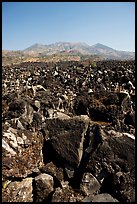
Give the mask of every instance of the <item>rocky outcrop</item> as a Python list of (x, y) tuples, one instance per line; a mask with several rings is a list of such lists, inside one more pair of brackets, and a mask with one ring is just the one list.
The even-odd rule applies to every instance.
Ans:
[(135, 202), (135, 88), (134, 71), (135, 73), (134, 61), (99, 61), (94, 67), (92, 63), (80, 62), (38, 63), (25, 63), (8, 67), (3, 67), (2, 124), (2, 197), (3, 202), (101, 202)]

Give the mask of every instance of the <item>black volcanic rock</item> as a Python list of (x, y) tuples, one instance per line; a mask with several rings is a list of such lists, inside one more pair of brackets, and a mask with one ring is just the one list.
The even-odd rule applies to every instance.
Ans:
[[(133, 190), (135, 187), (133, 170), (134, 166), (135, 148), (135, 143), (134, 139), (117, 132), (115, 136), (111, 137), (107, 134), (104, 138), (103, 142), (95, 152), (90, 156), (88, 165), (87, 166), (87, 170), (91, 172), (98, 179), (102, 182), (100, 192), (104, 193), (108, 193), (110, 194), (119, 200), (121, 195), (121, 201), (127, 202), (132, 199), (130, 194), (129, 193), (133, 187)], [(120, 171), (121, 171), (121, 175), (126, 175), (125, 182), (127, 183), (120, 182), (118, 187), (115, 180), (115, 175)], [(130, 179), (130, 186), (127, 184)], [(123, 193), (123, 197), (122, 199), (122, 195)]]
[(59, 159), (61, 159), (64, 163), (65, 166), (71, 169), (76, 168), (77, 168), (80, 163), (82, 157), (83, 151), (83, 143), (86, 131), (88, 127), (88, 120), (85, 120), (85, 121), (80, 117), (74, 117), (76, 118), (66, 119), (58, 119), (60, 118), (54, 119), (50, 119), (46, 121), (46, 125), (45, 127), (48, 131), (49, 132), (48, 137), (50, 138), (50, 142), (53, 148), (56, 152), (58, 155)]
[[(75, 62), (74, 61), (62, 62), (62, 61), (49, 63), (39, 62), (27, 62), (16, 65), (2, 67), (2, 200), (5, 202), (35, 202), (36, 200), (42, 202), (85, 202), (101, 201), (124, 202), (135, 202), (135, 61), (102, 61), (94, 62), (90, 60)], [(69, 49), (69, 44), (66, 43), (67, 49)]]

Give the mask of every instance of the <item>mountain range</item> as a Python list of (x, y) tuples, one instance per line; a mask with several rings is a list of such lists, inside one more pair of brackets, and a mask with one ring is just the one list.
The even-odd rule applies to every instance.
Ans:
[[(41, 56), (58, 55), (62, 54), (60, 55), (90, 55), (88, 56), (94, 55), (99, 56), (104, 59), (113, 59), (124, 60), (135, 59), (135, 52), (123, 51), (116, 50), (112, 48), (102, 44), (98, 43), (94, 45), (91, 46), (85, 43), (81, 42), (74, 43), (68, 42), (59, 42), (55, 43), (47, 45), (39, 44), (35, 44), (23, 50), (18, 51), (18, 52), (23, 54), (24, 55)], [(16, 50), (15, 52), (17, 52)]]

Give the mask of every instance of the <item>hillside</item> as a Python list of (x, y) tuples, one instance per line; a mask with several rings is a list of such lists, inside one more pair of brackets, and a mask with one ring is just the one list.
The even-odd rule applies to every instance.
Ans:
[[(112, 48), (102, 44), (98, 43), (94, 45), (91, 46), (85, 43), (77, 42), (79, 43), (63, 42), (59, 42), (51, 44), (47, 45), (39, 44), (35, 44), (23, 50), (14, 51), (2, 50), (2, 55), (4, 63), (4, 65), (6, 60), (18, 61), (16, 58), (21, 59), (20, 61), (28, 61), (33, 58), (38, 58), (36, 57), (41, 58), (45, 57), (46, 59), (50, 57), (57, 56), (58, 58), (62, 58), (65, 60), (69, 60), (65, 58), (70, 57), (71, 57), (73, 61), (73, 56), (77, 57), (76, 56), (80, 59), (93, 57), (105, 60), (134, 60), (135, 58), (135, 52), (122, 51), (116, 50)], [(16, 59), (14, 60), (12, 59), (14, 58)]]
[(122, 59), (120, 60), (129, 59), (133, 59), (135, 58), (135, 54), (134, 52), (122, 51), (116, 50), (105, 45), (98, 43), (94, 45), (91, 46), (85, 43), (80, 43), (82, 42), (77, 43), (63, 42), (57, 42), (57, 43), (46, 45), (39, 44), (35, 44), (30, 47), (27, 48), (23, 51), (24, 53), (33, 54), (31, 53), (36, 54), (49, 55), (56, 54), (61, 52), (65, 52), (70, 53), (70, 52), (77, 53), (77, 52), (81, 54), (82, 55), (97, 55), (101, 56), (105, 59)]

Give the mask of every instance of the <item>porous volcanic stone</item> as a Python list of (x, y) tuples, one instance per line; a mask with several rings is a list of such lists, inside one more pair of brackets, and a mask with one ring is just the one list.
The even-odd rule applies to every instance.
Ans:
[(43, 138), (41, 134), (37, 132), (31, 132), (27, 130), (18, 130), (13, 128), (9, 126), (7, 130), (3, 132), (3, 137), (2, 152), (3, 156), (2, 161), (2, 175), (5, 177), (25, 177), (30, 174), (42, 165), (43, 160), (42, 151), (43, 142)]
[[(124, 134), (118, 134), (118, 132), (117, 131), (117, 135), (113, 136), (106, 135), (103, 142), (94, 152), (89, 158), (89, 161), (87, 166), (87, 170), (89, 171), (102, 183), (100, 191), (103, 193), (109, 193), (113, 196), (117, 198), (119, 200), (121, 197), (121, 201), (128, 202), (126, 201), (131, 201), (131, 194), (127, 192), (131, 191), (131, 189), (135, 189), (134, 177), (135, 159), (134, 161), (135, 155), (135, 142), (133, 138), (131, 138)], [(119, 185), (115, 184), (115, 181), (117, 177), (115, 176), (120, 170), (125, 176), (125, 174), (127, 175), (122, 178), (126, 178), (124, 182), (119, 182)], [(130, 183), (130, 185), (127, 184)]]
[(60, 187), (56, 188), (56, 189), (53, 195), (51, 202), (80, 202), (83, 198), (83, 197), (79, 192), (75, 192), (75, 191), (72, 187), (68, 185), (68, 182), (62, 182), (62, 188)]
[(34, 189), (35, 193), (35, 202), (41, 202), (48, 197), (48, 196), (54, 189), (53, 190), (54, 181), (52, 176), (48, 174), (43, 173), (43, 174), (38, 175), (40, 176), (35, 177), (35, 185)]
[(50, 162), (46, 164), (41, 170), (41, 172), (43, 172), (52, 175), (50, 176), (54, 176), (57, 180), (61, 182), (64, 178), (64, 176), (63, 169), (61, 167), (57, 167), (53, 162)]
[(60, 160), (64, 161), (64, 163), (66, 167), (70, 167), (70, 169), (75, 168), (77, 168), (80, 163), (82, 157), (83, 151), (83, 143), (85, 134), (88, 127), (88, 119), (85, 119), (81, 117), (73, 117), (75, 118), (67, 119), (59, 119), (61, 118), (50, 119), (46, 121), (46, 127), (45, 127), (49, 132), (49, 134), (50, 142), (53, 148), (58, 155)]
[(21, 181), (16, 181), (12, 182), (8, 185), (6, 189), (3, 189), (2, 196), (3, 199), (2, 202), (33, 202), (33, 196), (32, 192), (33, 188), (32, 187), (32, 182), (33, 178), (26, 178)]

